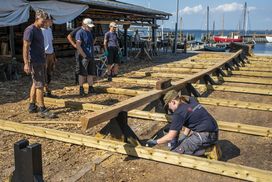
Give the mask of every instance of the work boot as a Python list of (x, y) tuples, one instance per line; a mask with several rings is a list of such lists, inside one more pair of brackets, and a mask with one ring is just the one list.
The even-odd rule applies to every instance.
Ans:
[(93, 86), (89, 86), (88, 93), (88, 94), (95, 93), (94, 87)]
[(52, 119), (57, 117), (55, 113), (50, 112), (49, 110), (44, 107), (41, 107), (39, 112), (39, 116), (43, 118), (45, 118)]
[(220, 159), (222, 156), (222, 152), (219, 145), (217, 144), (212, 145), (211, 147), (209, 147), (205, 150), (205, 154), (204, 155), (209, 159), (216, 160), (220, 160)]
[(28, 110), (30, 114), (31, 113), (36, 113), (38, 108), (37, 107), (35, 103), (30, 103), (29, 106)]
[(108, 81), (111, 82), (112, 80), (112, 76), (108, 76)]
[(79, 95), (83, 97), (84, 96), (86, 96), (86, 94), (85, 94), (83, 86), (80, 86), (79, 93)]

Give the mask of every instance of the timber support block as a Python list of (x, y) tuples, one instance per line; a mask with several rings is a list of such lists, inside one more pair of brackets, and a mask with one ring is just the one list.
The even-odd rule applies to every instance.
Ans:
[(214, 80), (208, 75), (203, 75), (205, 76), (201, 78), (200, 81), (201, 84), (212, 84), (210, 85), (216, 84)]
[(14, 148), (15, 166), (15, 170), (13, 173), (12, 180), (10, 181), (14, 182), (29, 181), (43, 182), (42, 162), (42, 158), (41, 145), (36, 143), (31, 145), (29, 145), (29, 141), (24, 139), (19, 141), (14, 144)]
[(156, 82), (156, 84), (155, 88), (158, 90), (163, 90), (172, 86), (171, 81), (171, 79), (162, 79), (164, 80), (160, 80)]
[(217, 77), (222, 76), (222, 77), (227, 76), (219, 67), (218, 69), (216, 69), (215, 73)]
[(119, 113), (118, 116), (110, 120), (110, 121), (106, 126), (102, 128), (98, 134), (95, 136), (105, 138), (109, 137), (114, 140), (120, 141), (131, 144), (131, 145), (136, 146), (141, 145), (141, 143), (138, 137), (137, 136), (129, 126), (127, 121), (128, 121), (128, 113), (123, 111)]
[(201, 96), (199, 92), (194, 88), (192, 84), (188, 83), (186, 86), (187, 92), (190, 94), (188, 95), (192, 95), (192, 94), (196, 97), (200, 97)]

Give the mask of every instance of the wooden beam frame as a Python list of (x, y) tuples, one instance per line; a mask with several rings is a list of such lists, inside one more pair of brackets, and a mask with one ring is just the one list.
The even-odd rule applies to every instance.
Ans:
[(0, 129), (7, 131), (25, 134), (33, 136), (45, 138), (74, 144), (79, 145), (83, 145), (87, 147), (91, 147), (99, 149), (142, 158), (156, 161), (175, 165), (194, 169), (207, 172), (244, 180), (265, 182), (271, 180), (272, 176), (272, 172), (264, 170), (254, 168), (231, 163), (211, 160), (193, 156), (185, 155), (167, 151), (156, 149), (140, 146), (135, 147), (135, 146), (125, 143), (121, 142), (102, 139), (85, 135), (51, 129), (16, 123), (10, 121), (0, 120)]
[(224, 66), (224, 64), (230, 61), (238, 56), (242, 53), (242, 50), (239, 51), (233, 54), (227, 59), (224, 60), (205, 70), (199, 72), (189, 77), (176, 82), (173, 82), (171, 87), (168, 88), (164, 90), (153, 90), (148, 92), (118, 103), (110, 108), (107, 108), (102, 111), (99, 111), (92, 113), (86, 115), (81, 117), (80, 120), (82, 123), (82, 129), (85, 130), (96, 125), (109, 120), (115, 117), (122, 111), (128, 111), (138, 107), (152, 101), (159, 99), (159, 98), (170, 90), (177, 89), (175, 90), (180, 90), (185, 87), (188, 83), (193, 83), (201, 79), (203, 76), (208, 75), (212, 73), (218, 69), (220, 67)]

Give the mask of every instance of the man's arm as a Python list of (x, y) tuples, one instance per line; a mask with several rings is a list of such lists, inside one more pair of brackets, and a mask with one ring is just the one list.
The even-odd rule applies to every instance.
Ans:
[(75, 41), (73, 39), (71, 34), (68, 34), (67, 38), (70, 44), (76, 49), (77, 49), (77, 45)]
[(107, 33), (106, 35), (105, 33), (104, 42), (104, 50), (107, 51), (108, 43)]
[(159, 139), (157, 141), (158, 144), (162, 144), (166, 143), (170, 141), (176, 137), (178, 133), (176, 130), (170, 130), (167, 135), (166, 135)]
[(87, 57), (83, 50), (81, 46), (81, 42), (79, 41), (76, 42), (76, 47), (78, 51), (83, 58), (86, 58)]
[(24, 70), (28, 75), (30, 72), (30, 67), (29, 63), (30, 65), (30, 60), (29, 53), (31, 42), (26, 40), (24, 40), (23, 43), (23, 54), (24, 66)]

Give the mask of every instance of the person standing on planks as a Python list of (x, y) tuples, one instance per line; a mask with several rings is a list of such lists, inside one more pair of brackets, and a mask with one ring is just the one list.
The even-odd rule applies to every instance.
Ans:
[(82, 27), (77, 31), (76, 36), (76, 44), (77, 50), (79, 54), (79, 74), (80, 96), (84, 96), (86, 95), (84, 91), (83, 85), (86, 81), (87, 80), (89, 86), (88, 90), (88, 94), (94, 93), (93, 82), (93, 77), (96, 76), (96, 66), (94, 56), (94, 45), (95, 39), (92, 33), (91, 32), (93, 27), (95, 26), (90, 18), (86, 18), (83, 20)]
[(51, 81), (53, 72), (55, 68), (55, 65), (57, 60), (54, 52), (53, 43), (53, 35), (51, 27), (53, 22), (52, 18), (49, 14), (48, 17), (44, 24), (44, 26), (45, 27), (41, 28), (43, 35), (44, 39), (45, 55), (46, 62), (47, 82), (45, 86), (45, 91), (44, 96), (47, 97), (53, 97), (50, 90), (49, 89), (49, 85)]
[[(204, 155), (212, 159), (219, 160), (221, 153), (220, 148), (217, 143), (218, 139), (218, 126), (216, 121), (201, 104), (199, 104), (193, 96), (188, 99), (180, 95), (174, 90), (167, 93), (164, 97), (165, 107), (168, 107), (168, 110), (173, 113), (171, 117), (171, 124), (168, 133), (161, 138), (156, 140), (155, 139), (151, 139), (147, 141), (147, 146), (153, 147), (158, 144), (162, 144), (167, 143), (170, 150), (178, 153), (191, 155), (200, 156)], [(185, 128), (184, 132), (180, 134), (180, 132), (183, 127)]]
[(68, 34), (67, 38), (70, 44), (76, 49), (75, 54), (75, 59), (76, 63), (75, 68), (75, 85), (78, 85), (79, 83), (79, 73), (80, 69), (79, 62), (79, 54), (77, 50), (76, 43), (77, 42), (73, 40), (75, 40), (76, 33), (81, 29), (81, 25), (80, 27), (75, 28), (73, 31)]
[(43, 118), (54, 118), (57, 116), (48, 110), (45, 106), (44, 101), (44, 87), (46, 83), (46, 65), (45, 56), (44, 39), (41, 28), (44, 26), (44, 23), (47, 18), (47, 13), (42, 10), (37, 10), (35, 13), (35, 22), (31, 25), (26, 28), (24, 32), (23, 41), (23, 52), (24, 66), (24, 70), (27, 74), (31, 74), (33, 82), (30, 92), (30, 97), (29, 112), (32, 113), (39, 112), (39, 116)]
[(117, 32), (117, 26), (115, 22), (111, 22), (109, 26), (109, 30), (105, 35), (104, 39), (104, 43), (105, 55), (107, 56), (108, 62), (107, 69), (108, 77), (108, 81), (112, 81), (112, 77), (114, 77), (118, 75), (120, 61), (119, 57), (120, 47), (118, 41), (118, 36), (116, 30)]

